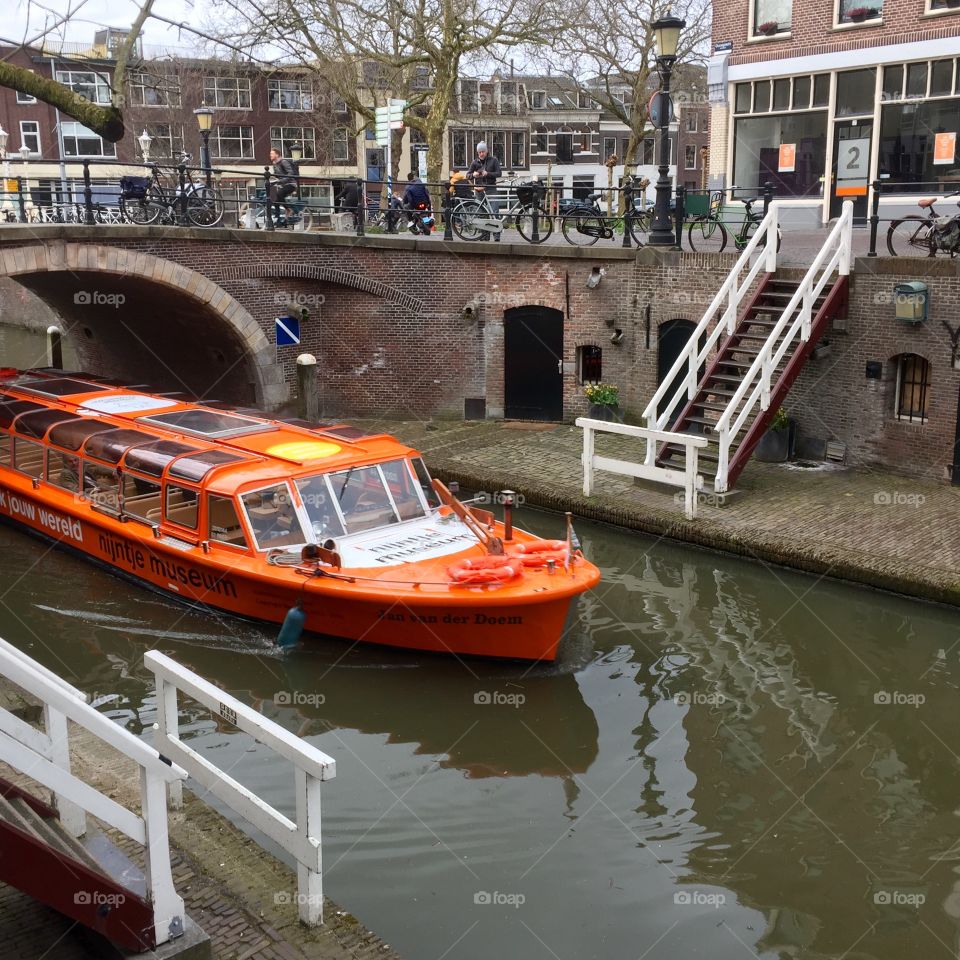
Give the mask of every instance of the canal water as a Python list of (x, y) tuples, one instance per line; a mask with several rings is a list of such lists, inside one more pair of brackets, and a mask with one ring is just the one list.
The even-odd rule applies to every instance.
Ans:
[[(580, 523), (585, 552), (603, 568), (604, 582), (585, 601), (563, 663), (547, 667), (466, 662), (319, 641), (283, 657), (271, 648), (275, 630), (196, 614), (5, 528), (0, 528), (0, 633), (95, 696), (100, 709), (148, 739), (156, 708), (141, 658), (148, 648), (166, 652), (336, 757), (338, 773), (322, 796), (326, 892), (411, 960), (675, 958), (855, 958), (954, 957), (960, 944), (960, 773), (958, 761), (957, 686), (960, 679), (960, 618), (954, 611)], [(185, 706), (185, 734), (215, 762), (292, 814), (292, 773), (244, 736)], [(561, 519), (529, 510), (522, 524), (548, 537), (559, 534)]]

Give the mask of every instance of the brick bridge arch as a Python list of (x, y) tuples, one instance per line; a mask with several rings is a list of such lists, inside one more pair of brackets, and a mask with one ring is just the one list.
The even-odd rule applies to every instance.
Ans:
[[(277, 387), (282, 381), (270, 340), (246, 308), (218, 284), (187, 266), (147, 253), (105, 244), (77, 243), (54, 240), (6, 249), (0, 253), (0, 277), (7, 277), (29, 289), (63, 317), (83, 365), (133, 377), (199, 395), (271, 405), (283, 400)], [(192, 366), (185, 358), (193, 357), (195, 371), (182, 374)]]

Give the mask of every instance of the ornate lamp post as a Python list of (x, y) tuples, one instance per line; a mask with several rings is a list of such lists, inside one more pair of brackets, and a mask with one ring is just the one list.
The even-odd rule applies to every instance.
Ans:
[(143, 160), (145, 164), (150, 162), (150, 151), (152, 142), (152, 138), (148, 133), (145, 128), (137, 141), (140, 147)]
[(204, 105), (194, 110), (194, 115), (196, 116), (202, 140), (200, 161), (201, 167), (204, 172), (207, 186), (211, 186), (212, 174), (209, 147), (209, 140), (214, 113), (213, 109), (208, 106)]
[(290, 157), (295, 163), (299, 163), (303, 156), (303, 149), (301, 144), (295, 141), (290, 148)]
[(654, 245), (673, 246), (675, 242), (674, 232), (670, 209), (670, 201), (672, 189), (669, 174), (670, 81), (673, 67), (677, 57), (680, 33), (686, 24), (684, 20), (669, 14), (655, 21), (652, 25), (655, 34), (657, 57), (657, 68), (660, 80), (658, 125), (660, 130), (659, 162), (654, 215), (649, 242)]

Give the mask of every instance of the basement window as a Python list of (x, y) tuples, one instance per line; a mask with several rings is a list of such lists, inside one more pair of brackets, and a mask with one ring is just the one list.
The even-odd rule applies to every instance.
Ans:
[(930, 391), (930, 363), (917, 354), (903, 354), (894, 358), (897, 364), (896, 416), (900, 420), (912, 423), (927, 423)]
[(594, 345), (583, 345), (578, 350), (578, 374), (579, 382), (583, 384), (598, 383), (602, 381), (602, 348)]

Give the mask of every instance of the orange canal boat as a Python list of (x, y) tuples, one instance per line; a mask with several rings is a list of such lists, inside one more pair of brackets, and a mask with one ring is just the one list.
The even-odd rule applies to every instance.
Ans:
[(419, 454), (393, 438), (344, 425), (314, 426), (298, 421), (271, 421), (257, 412), (145, 392), (97, 377), (48, 369), (23, 371), (0, 369), (0, 517), (184, 601), (284, 625), (281, 635), (300, 631), (419, 650), (529, 660), (553, 660), (575, 599), (599, 581), (599, 572), (572, 544), (569, 523), (566, 540), (542, 541), (456, 499), (442, 483), (431, 479)]

